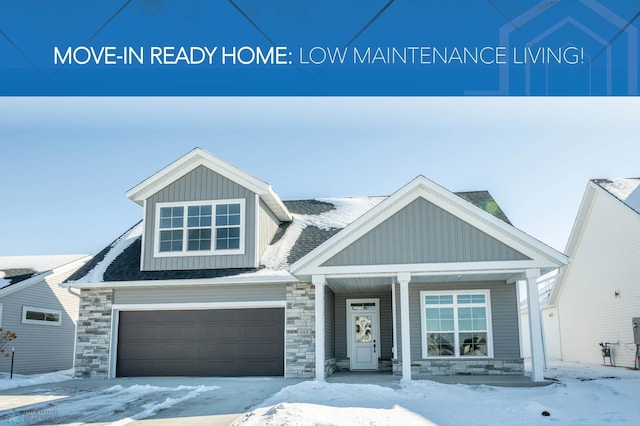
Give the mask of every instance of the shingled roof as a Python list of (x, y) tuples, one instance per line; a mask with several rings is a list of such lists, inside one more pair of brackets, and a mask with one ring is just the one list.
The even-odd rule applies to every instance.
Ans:
[[(282, 201), (292, 215), (295, 221), (282, 223), (271, 242), (268, 250), (278, 245), (283, 258), (276, 260), (263, 258), (263, 265), (259, 268), (207, 269), (159, 271), (140, 271), (141, 245), (140, 235), (118, 255), (106, 268), (102, 276), (103, 282), (141, 281), (214, 278), (229, 277), (257, 272), (263, 269), (269, 269), (286, 271), (288, 267), (337, 233), (362, 214), (387, 197), (361, 197), (359, 198), (347, 198), (299, 200)], [(490, 194), (486, 191), (455, 193), (463, 199), (509, 224), (509, 220)], [(66, 282), (82, 281), (101, 263), (114, 248), (137, 224), (104, 249), (69, 278)], [(288, 239), (284, 236), (294, 236)]]

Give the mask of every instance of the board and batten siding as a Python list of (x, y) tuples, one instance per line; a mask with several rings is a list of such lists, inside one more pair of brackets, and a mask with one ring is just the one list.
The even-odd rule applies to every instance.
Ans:
[[(431, 284), (409, 283), (409, 304), (411, 336), (411, 360), (422, 360), (422, 339), (421, 306), (420, 291), (440, 291), (489, 290), (490, 294), (494, 358), (501, 358), (512, 359), (521, 357), (520, 352), (518, 321), (519, 314), (515, 284), (507, 284), (503, 282), (472, 282), (468, 283), (455, 283)], [(402, 326), (400, 320), (399, 285), (396, 285), (396, 293), (398, 297), (396, 306), (398, 343), (398, 360), (402, 355), (402, 350), (400, 338), (402, 331)]]
[(285, 284), (245, 285), (236, 285), (197, 286), (169, 287), (115, 289), (113, 299), (115, 304), (148, 304), (213, 303), (253, 302), (272, 301), (286, 301)]
[[(16, 333), (17, 338), (8, 344), (7, 348), (15, 347), (14, 373), (21, 374), (37, 374), (69, 369), (73, 366), (74, 352), (74, 345), (79, 306), (79, 298), (66, 289), (57, 285), (67, 278), (74, 270), (64, 273), (49, 275), (38, 282), (4, 297), (0, 298), (0, 302), (3, 306), (2, 323), (2, 328)], [(53, 309), (61, 312), (61, 325), (35, 324), (22, 324), (23, 306), (46, 309)], [(10, 371), (10, 358), (0, 357), (0, 371)]]
[[(178, 270), (256, 267), (255, 254), (256, 247), (255, 228), (255, 193), (240, 185), (203, 166), (199, 166), (174, 182), (153, 195), (146, 200), (146, 204), (142, 266), (142, 270)], [(228, 199), (245, 199), (244, 255), (196, 255), (168, 257), (154, 257), (154, 247), (156, 235), (156, 203), (222, 200)]]
[(348, 358), (349, 356), (347, 349), (347, 299), (379, 299), (380, 333), (380, 338), (379, 347), (381, 359), (392, 359), (393, 331), (391, 309), (391, 288), (388, 292), (341, 294), (335, 294), (335, 354), (336, 358)]
[[(610, 195), (598, 190), (580, 239), (573, 253), (569, 253), (572, 259), (566, 272), (566, 279), (557, 300), (562, 356), (565, 361), (599, 364), (603, 362), (599, 342), (618, 343), (611, 346), (613, 361), (617, 366), (634, 368), (636, 348), (634, 344), (632, 322), (632, 317), (640, 317), (640, 215)], [(614, 295), (617, 290), (620, 296)]]
[(324, 266), (437, 263), (460, 262), (527, 260), (526, 256), (497, 240), (423, 198), (418, 198), (380, 224), (343, 250), (325, 262)]
[(258, 221), (259, 225), (258, 236), (258, 256), (262, 256), (266, 248), (271, 242), (279, 227), (280, 223), (276, 216), (261, 199), (259, 202), (259, 212)]

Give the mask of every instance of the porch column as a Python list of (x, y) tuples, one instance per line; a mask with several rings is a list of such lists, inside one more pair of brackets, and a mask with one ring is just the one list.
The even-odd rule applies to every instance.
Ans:
[(409, 291), (408, 287), (411, 277), (410, 273), (398, 273), (398, 280), (400, 287), (400, 296), (401, 316), (400, 320), (401, 326), (401, 338), (402, 360), (402, 381), (411, 381), (411, 363), (410, 334), (409, 299)]
[(539, 304), (539, 294), (537, 284), (537, 280), (540, 276), (540, 269), (528, 269), (525, 271), (526, 279), (530, 338), (532, 370), (532, 379), (537, 382), (544, 380), (543, 374), (544, 366), (544, 351), (543, 346)]
[(318, 381), (325, 381), (325, 289), (326, 281), (324, 275), (312, 275), (312, 283), (315, 287), (315, 357), (316, 379)]
[(393, 343), (393, 347), (392, 354), (394, 359), (397, 359), (398, 352), (397, 331), (397, 318), (396, 284), (395, 282), (392, 282), (391, 292), (392, 298), (392, 323)]

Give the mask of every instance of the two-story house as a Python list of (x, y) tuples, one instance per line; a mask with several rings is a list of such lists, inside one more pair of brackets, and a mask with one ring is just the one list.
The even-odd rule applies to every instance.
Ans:
[[(518, 281), (525, 280), (531, 288), (540, 274), (565, 265), (568, 258), (512, 226), (490, 194), (485, 191), (454, 194), (420, 175), (388, 197), (373, 197), (283, 201), (269, 185), (198, 147), (128, 191), (126, 196), (142, 206), (142, 221), (107, 247), (65, 284), (81, 290), (76, 359), (76, 373), (83, 377), (148, 376), (278, 376), (321, 379), (337, 370), (389, 370), (407, 379), (444, 374), (524, 374), (519, 337)], [(542, 357), (534, 350), (534, 380), (542, 380)], [(542, 353), (541, 342), (531, 344)], [(531, 321), (537, 331), (541, 324)]]

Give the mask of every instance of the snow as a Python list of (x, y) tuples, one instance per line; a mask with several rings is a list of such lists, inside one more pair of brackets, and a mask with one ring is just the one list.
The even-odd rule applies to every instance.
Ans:
[(612, 179), (607, 179), (607, 181), (603, 181), (599, 182), (600, 185), (615, 196), (624, 202), (640, 185), (640, 179), (628, 178), (614, 178)]
[[(640, 388), (640, 371), (586, 364), (556, 362), (551, 364), (545, 376), (556, 380), (552, 385), (539, 387), (504, 387), (481, 385), (447, 384), (426, 380), (372, 384), (327, 383), (310, 380), (285, 387), (235, 420), (234, 426), (273, 425), (442, 425), (570, 425), (640, 425), (640, 407), (637, 403), (637, 395)], [(122, 425), (161, 414), (168, 423), (172, 418), (170, 413), (181, 413), (173, 420), (181, 424), (189, 424), (190, 420), (182, 409), (191, 410), (197, 407), (198, 416), (211, 404), (221, 404), (223, 394), (234, 395), (237, 379), (215, 380), (216, 385), (197, 383), (200, 379), (184, 378), (178, 386), (156, 381), (156, 385), (149, 385), (146, 378), (119, 381), (117, 385), (101, 387), (94, 381), (90, 386), (59, 388), (65, 397), (0, 414), (8, 418), (15, 415), (17, 420), (26, 420), (30, 412), (45, 417), (49, 412), (56, 424), (77, 422)], [(59, 372), (37, 376), (20, 376), (10, 381), (3, 376), (0, 383), (10, 382), (14, 385), (42, 384), (59, 380), (70, 380), (69, 376)], [(34, 389), (32, 395), (48, 394), (44, 389)], [(254, 386), (267, 381), (283, 379), (262, 378)], [(71, 384), (81, 383), (84, 379), (74, 379)]]
[(283, 237), (275, 243), (267, 247), (261, 259), (261, 264), (270, 269), (284, 269), (287, 265), (287, 259), (293, 246), (305, 229), (310, 226), (314, 226), (323, 230), (338, 229), (344, 228), (385, 199), (387, 197), (354, 197), (350, 198), (324, 198), (317, 200), (335, 205), (334, 209), (315, 215), (292, 214), (293, 220), (287, 229)]
[(60, 382), (73, 379), (74, 371), (72, 368), (71, 370), (66, 370), (38, 375), (26, 375), (14, 374), (10, 380), (10, 374), (6, 373), (0, 373), (0, 390), (11, 389), (21, 387), (38, 385), (42, 384)]
[(77, 280), (72, 281), (76, 283), (82, 283), (103, 282), (105, 272), (111, 264), (119, 255), (142, 235), (143, 227), (143, 222), (141, 221), (112, 244), (110, 249), (102, 260), (95, 265), (95, 267), (84, 276)]
[(79, 259), (88, 256), (85, 254), (72, 254), (70, 255), (53, 255), (31, 256), (0, 256), (0, 270), (13, 269), (31, 269), (37, 272), (45, 272), (67, 264)]
[(574, 425), (640, 425), (640, 407), (637, 403), (637, 394), (640, 387), (640, 372), (601, 366), (572, 365), (563, 363), (560, 367), (552, 367), (546, 374), (559, 382), (543, 387), (515, 388), (480, 385), (445, 384), (427, 380), (404, 381), (395, 389), (383, 386), (328, 383), (309, 381), (285, 388), (256, 408), (235, 421), (234, 426), (273, 425), (419, 425), (543, 425), (551, 424)]

